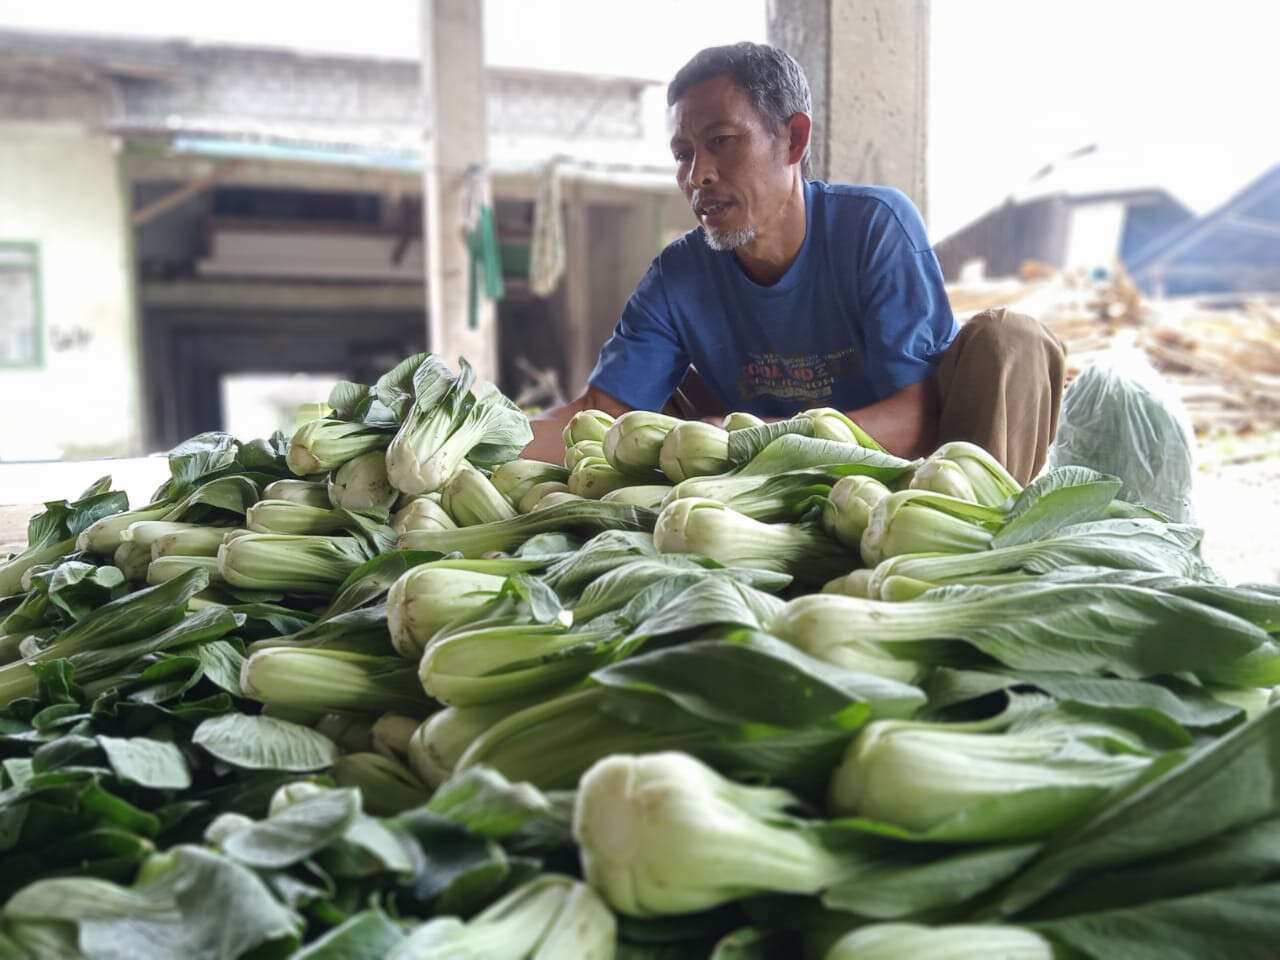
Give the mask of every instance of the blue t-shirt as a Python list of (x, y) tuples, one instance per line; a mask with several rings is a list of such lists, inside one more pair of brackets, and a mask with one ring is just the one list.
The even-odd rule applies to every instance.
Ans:
[(904, 193), (887, 187), (834, 184), (806, 182), (806, 235), (795, 261), (776, 283), (765, 287), (748, 278), (732, 251), (713, 252), (697, 227), (663, 249), (633, 293), (588, 382), (633, 408), (657, 410), (664, 404), (692, 364), (727, 410), (743, 410), (762, 416), (786, 417), (804, 409), (828, 405), (844, 411), (862, 408), (927, 377), (958, 330), (944, 290), (942, 275), (918, 211)]

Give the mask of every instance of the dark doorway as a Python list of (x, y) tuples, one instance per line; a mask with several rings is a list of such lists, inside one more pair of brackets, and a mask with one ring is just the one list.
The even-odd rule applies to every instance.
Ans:
[(167, 448), (200, 431), (221, 429), (224, 422), (221, 394), (222, 379), (229, 374), (337, 372), (347, 379), (369, 383), (405, 356), (424, 349), (425, 321), (417, 311), (334, 312), (238, 311), (150, 307), (143, 312), (143, 395), (147, 406), (148, 448)]

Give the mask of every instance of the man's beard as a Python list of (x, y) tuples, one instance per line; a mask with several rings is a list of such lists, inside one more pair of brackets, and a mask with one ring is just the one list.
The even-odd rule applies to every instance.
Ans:
[(713, 230), (702, 224), (704, 236), (709, 247), (716, 252), (731, 251), (751, 243), (756, 237), (756, 231), (750, 227), (745, 227), (734, 230)]

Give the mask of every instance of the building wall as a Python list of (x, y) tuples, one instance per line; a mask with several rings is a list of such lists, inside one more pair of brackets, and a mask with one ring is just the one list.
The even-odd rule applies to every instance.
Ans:
[(6, 411), (0, 437), (0, 460), (92, 457), (136, 452), (139, 437), (132, 290), (126, 204), (113, 141), (87, 133), (77, 125), (0, 123), (0, 241), (24, 241), (38, 244), (43, 330), (43, 362), (34, 369), (0, 369), (0, 410)]
[(1071, 205), (1064, 197), (1055, 196), (1020, 204), (1011, 201), (987, 214), (936, 244), (935, 249), (946, 280), (958, 280), (964, 265), (973, 260), (983, 260), (986, 274), (990, 277), (1015, 276), (1024, 260), (1035, 260), (1058, 268), (1063, 265), (1070, 225)]

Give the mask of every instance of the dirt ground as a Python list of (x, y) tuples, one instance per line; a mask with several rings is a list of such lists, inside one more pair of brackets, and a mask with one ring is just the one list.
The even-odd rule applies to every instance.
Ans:
[[(1247, 582), (1280, 583), (1280, 435), (1256, 440), (1241, 453), (1223, 452), (1210, 448), (1201, 450), (1201, 467), (1196, 480), (1195, 503), (1197, 522), (1206, 530), (1202, 554), (1230, 583)], [(1231, 463), (1235, 457), (1249, 458), (1261, 449), (1264, 455)]]
[[(1280, 434), (1246, 439), (1229, 438), (1202, 444), (1194, 497), (1197, 520), (1206, 531), (1202, 554), (1230, 583), (1247, 582), (1280, 583)], [(72, 497), (104, 472), (112, 474), (118, 486), (128, 490), (133, 505), (145, 503), (150, 492), (166, 475), (164, 459), (157, 458), (107, 462), (26, 464), (0, 464), (0, 557), (24, 548), (27, 520), (43, 508), (39, 500)]]

